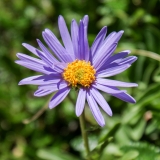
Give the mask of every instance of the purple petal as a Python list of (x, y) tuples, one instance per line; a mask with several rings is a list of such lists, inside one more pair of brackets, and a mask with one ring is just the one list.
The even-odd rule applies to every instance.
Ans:
[(47, 89), (54, 88), (58, 90), (68, 86), (68, 84), (65, 80), (61, 79), (61, 80), (58, 81), (60, 82), (54, 83), (46, 84), (38, 86), (39, 89)]
[(85, 28), (87, 29), (88, 27), (89, 18), (88, 15), (85, 15), (82, 20)]
[[(107, 56), (103, 57), (105, 56), (101, 55), (98, 57), (98, 61), (97, 61), (95, 65), (93, 61), (93, 65), (97, 71), (100, 70), (100, 69), (106, 62), (109, 57), (109, 55), (110, 57), (112, 53), (113, 54), (116, 49), (117, 45), (117, 43), (116, 43), (112, 44), (112, 46), (105, 52), (107, 53), (103, 53)], [(102, 57), (104, 58), (99, 58)]]
[(59, 59), (63, 62), (71, 62), (73, 59), (72, 58), (67, 52), (64, 48), (59, 42), (55, 36), (53, 36), (53, 32), (51, 35), (50, 31), (46, 30), (44, 30), (46, 31), (42, 33), (44, 39), (47, 44)]
[(40, 65), (46, 65), (46, 63), (39, 59), (26, 55), (21, 53), (17, 53), (16, 55), (20, 60), (32, 63), (33, 62), (34, 63), (38, 63)]
[(109, 86), (125, 87), (136, 87), (139, 86), (135, 83), (130, 83), (124, 82), (113, 80), (98, 78), (96, 80), (98, 84)]
[(90, 92), (94, 98), (97, 102), (108, 115), (112, 116), (112, 111), (110, 107), (104, 98), (99, 92), (97, 89), (93, 88), (90, 90)]
[(84, 38), (84, 28), (83, 21), (80, 21), (79, 30), (79, 56), (80, 60), (85, 60), (85, 51)]
[(54, 63), (52, 64), (60, 62), (49, 52), (49, 51), (38, 38), (37, 41), (38, 42), (39, 46), (44, 53), (45, 55), (43, 56), (47, 55), (45, 56), (49, 59), (51, 60), (49, 61)]
[(96, 102), (92, 96), (92, 95), (87, 92), (87, 100), (91, 111), (94, 117), (98, 124), (102, 127), (105, 125), (105, 122), (103, 117), (101, 113), (99, 108), (98, 107), (97, 103)]
[(37, 62), (30, 62), (22, 60), (16, 60), (15, 63), (16, 63), (30, 69), (35, 71), (38, 72), (45, 74), (49, 74), (53, 72), (52, 71), (51, 69), (50, 72), (46, 65), (42, 65)]
[(73, 57), (74, 53), (73, 46), (70, 35), (65, 22), (64, 18), (61, 16), (59, 16), (58, 21), (59, 29), (61, 36), (62, 39), (65, 47), (68, 53), (72, 55)]
[[(117, 94), (111, 94), (111, 95), (120, 99), (126, 102), (132, 103), (136, 103), (136, 101), (133, 97), (128, 94), (124, 92)], [(119, 89), (115, 87), (111, 87), (114, 88), (112, 89), (119, 90)]]
[(106, 35), (107, 31), (107, 27), (106, 26), (102, 28), (96, 37), (91, 47), (92, 58), (93, 57), (94, 57), (95, 54), (98, 49), (102, 44)]
[(107, 61), (107, 63), (111, 63), (119, 59), (122, 59), (126, 57), (131, 51), (129, 50), (125, 50), (123, 51), (122, 51), (110, 57)]
[(94, 85), (92, 86), (100, 90), (110, 94), (116, 94), (124, 92), (123, 91), (112, 89), (111, 87), (107, 87), (107, 86), (96, 83), (91, 85)]
[(28, 44), (24, 43), (22, 43), (23, 46), (31, 52), (37, 56), (38, 56), (37, 52), (35, 51), (38, 49)]
[(77, 22), (74, 20), (72, 20), (71, 27), (71, 34), (72, 40), (74, 51), (75, 56), (78, 60), (80, 57), (79, 58), (78, 44), (78, 38), (79, 40), (78, 35), (78, 31), (79, 33), (78, 29), (79, 30)]
[(57, 91), (52, 88), (49, 89), (38, 89), (34, 94), (34, 96), (39, 97), (45, 96), (54, 92), (55, 91)]
[(130, 67), (132, 65), (126, 64), (125, 65), (112, 67), (98, 72), (99, 73), (96, 73), (98, 78), (101, 77), (108, 77), (116, 75), (124, 71)]
[(50, 58), (46, 56), (43, 52), (39, 52), (37, 49), (37, 52), (40, 58), (47, 64), (49, 65), (47, 66), (49, 66), (53, 69), (54, 69), (54, 65)]
[(110, 57), (109, 56), (109, 60), (108, 58), (106, 62), (99, 70), (103, 70), (107, 68), (111, 63), (113, 63), (118, 60), (119, 61), (120, 61), (130, 53), (130, 51), (129, 50), (125, 50), (125, 51), (120, 52)]
[(66, 62), (65, 64), (63, 63), (59, 64), (61, 63), (57, 64), (55, 64), (54, 69), (56, 72), (61, 73), (65, 70), (63, 69), (66, 68)]
[(88, 30), (87, 32), (88, 28), (88, 23), (89, 19), (88, 15), (85, 15), (82, 21), (83, 21), (84, 29), (84, 47), (85, 53), (84, 51), (85, 55), (85, 60), (88, 61), (89, 61), (89, 47), (87, 34)]
[(63, 81), (59, 84), (56, 83), (56, 84), (43, 85), (38, 87), (38, 89), (34, 94), (34, 96), (41, 97), (41, 96), (45, 96), (60, 89), (62, 89), (68, 86), (69, 85), (65, 82)]
[(44, 75), (32, 76), (24, 79), (19, 82), (19, 85), (24, 85), (28, 84), (37, 85), (43, 85), (48, 84), (57, 83), (61, 81), (61, 75), (51, 74), (49, 75)]
[(76, 104), (76, 114), (78, 117), (82, 114), (85, 104), (86, 94), (86, 90), (82, 88), (79, 90), (79, 91)]
[(49, 104), (49, 108), (51, 109), (55, 107), (63, 101), (70, 91), (70, 89), (71, 88), (68, 87), (64, 88), (60, 90), (54, 95)]
[(94, 57), (93, 62), (94, 67), (98, 70), (106, 61), (111, 55), (114, 51), (117, 45), (117, 44), (123, 33), (123, 31), (119, 31), (119, 32), (115, 34), (114, 32), (113, 36), (109, 36), (110, 38), (107, 37), (105, 41), (101, 47), (99, 48)]
[(78, 56), (80, 60), (84, 60), (88, 61), (89, 59), (89, 48), (87, 36), (87, 28), (88, 27), (84, 26), (83, 21), (80, 21), (79, 30), (79, 42), (78, 40), (79, 44), (79, 56)]
[(130, 56), (126, 58), (125, 58), (118, 63), (120, 65), (126, 64), (130, 64), (130, 65), (137, 60), (137, 57), (135, 56)]

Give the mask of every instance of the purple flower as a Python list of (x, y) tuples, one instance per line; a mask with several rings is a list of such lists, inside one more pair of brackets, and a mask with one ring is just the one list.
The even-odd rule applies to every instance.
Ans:
[(60, 43), (56, 37), (49, 29), (45, 29), (42, 33), (43, 38), (53, 54), (44, 46), (40, 40), (37, 40), (39, 46), (41, 50), (39, 50), (26, 43), (22, 45), (38, 57), (36, 58), (20, 53), (17, 53), (17, 57), (19, 58), (16, 63), (30, 69), (41, 73), (41, 75), (34, 76), (26, 78), (20, 81), (19, 85), (31, 84), (32, 85), (38, 85), (38, 90), (34, 94), (34, 96), (41, 97), (49, 94), (53, 92), (57, 91), (54, 95), (50, 101), (49, 106), (50, 109), (54, 108), (63, 101), (70, 91), (73, 86), (79, 89), (76, 105), (76, 115), (80, 116), (84, 109), (86, 99), (90, 109), (95, 119), (100, 126), (104, 126), (105, 122), (98, 105), (110, 116), (112, 116), (112, 111), (102, 95), (98, 90), (105, 92), (122, 100), (131, 103), (135, 103), (135, 99), (129, 95), (126, 91), (117, 89), (117, 87), (136, 87), (138, 84), (118, 81), (115, 80), (105, 79), (111, 76), (113, 76), (122, 72), (129, 68), (133, 62), (137, 59), (135, 56), (131, 56), (127, 57), (130, 51), (126, 50), (118, 53), (114, 55), (113, 54), (117, 46), (118, 42), (122, 35), (124, 31), (114, 32), (110, 33), (106, 38), (107, 27), (103, 27), (98, 34), (93, 43), (89, 48), (87, 36), (88, 21), (89, 19), (87, 15), (77, 24), (76, 20), (72, 20), (71, 27), (71, 35), (70, 35), (65, 22), (62, 16), (59, 16), (58, 20), (58, 24), (60, 33), (64, 46)]

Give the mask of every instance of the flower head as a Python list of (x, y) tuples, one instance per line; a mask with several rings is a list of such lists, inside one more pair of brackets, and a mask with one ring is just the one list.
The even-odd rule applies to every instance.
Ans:
[(107, 79), (108, 77), (113, 76), (122, 72), (129, 68), (133, 62), (137, 59), (135, 56), (127, 56), (130, 51), (126, 50), (121, 52), (114, 55), (113, 54), (117, 46), (118, 42), (122, 35), (124, 31), (114, 32), (110, 33), (106, 38), (107, 27), (103, 27), (98, 34), (93, 43), (89, 48), (87, 36), (88, 20), (88, 16), (84, 16), (83, 20), (80, 20), (79, 24), (74, 20), (72, 20), (71, 27), (71, 35), (70, 35), (65, 22), (62, 16), (59, 16), (58, 23), (60, 33), (64, 46), (60, 43), (56, 37), (49, 29), (45, 29), (42, 33), (44, 39), (53, 54), (44, 46), (40, 40), (37, 40), (39, 46), (41, 50), (35, 48), (28, 44), (24, 43), (22, 45), (38, 57), (36, 58), (20, 53), (17, 53), (17, 57), (19, 58), (16, 63), (30, 69), (41, 73), (41, 75), (34, 76), (26, 78), (20, 81), (18, 85), (23, 85), (27, 84), (38, 85), (38, 90), (33, 94), (38, 97), (47, 95), (53, 92), (57, 91), (52, 98), (49, 104), (49, 108), (51, 109), (55, 107), (63, 101), (70, 91), (73, 86), (79, 88), (79, 91), (76, 104), (76, 115), (80, 116), (83, 112), (86, 100), (95, 119), (100, 126), (104, 126), (105, 122), (98, 105), (102, 107), (102, 108), (108, 115), (112, 116), (112, 112), (108, 104), (103, 97), (99, 91), (99, 90), (105, 92), (122, 100), (131, 103), (135, 103), (134, 97), (132, 97), (123, 90), (120, 90), (116, 87), (136, 87), (138, 84), (124, 82), (113, 80)]

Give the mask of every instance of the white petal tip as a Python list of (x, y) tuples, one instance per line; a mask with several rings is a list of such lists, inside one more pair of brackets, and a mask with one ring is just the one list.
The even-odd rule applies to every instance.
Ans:
[(107, 114), (111, 117), (113, 116), (113, 113), (111, 112)]
[(76, 112), (76, 116), (78, 117), (82, 114), (77, 113)]
[[(22, 61), (20, 60), (16, 60), (15, 63), (17, 64), (22, 64), (20, 62)], [(19, 58), (19, 57), (18, 56), (18, 58)]]
[(129, 54), (132, 52), (129, 50), (125, 50), (121, 52), (125, 52)]
[(26, 47), (24, 46), (28, 45), (26, 43), (22, 43), (22, 46)]
[(52, 109), (53, 107), (53, 105), (52, 107), (49, 103), (49, 109)]
[(83, 111), (76, 111), (76, 115), (77, 117), (81, 116), (81, 115)]
[(120, 31), (118, 32), (122, 34), (124, 33), (124, 30), (122, 30)]
[(134, 103), (132, 104), (136, 103), (136, 100), (135, 99), (130, 103)]
[(17, 84), (19, 85), (23, 85), (23, 82), (21, 81)]
[(105, 122), (98, 125), (102, 126), (100, 127), (104, 127), (105, 126)]
[(36, 39), (37, 43), (38, 43), (42, 42), (38, 39)]
[(134, 87), (138, 87), (138, 84), (134, 84)]
[(59, 21), (64, 21), (64, 19), (62, 15), (59, 15), (58, 20)]
[(106, 30), (107, 28), (107, 26), (105, 26), (102, 28)]
[(60, 15), (57, 17), (60, 18), (62, 17), (63, 19), (63, 17), (64, 16)]

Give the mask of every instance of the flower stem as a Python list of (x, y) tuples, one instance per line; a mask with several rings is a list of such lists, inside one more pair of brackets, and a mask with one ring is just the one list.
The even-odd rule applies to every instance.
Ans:
[[(85, 127), (85, 119), (84, 110), (83, 112), (79, 118), (80, 122), (80, 125), (82, 137), (84, 142), (84, 146), (86, 150), (87, 155), (91, 154), (90, 153), (90, 149), (89, 146), (87, 133)], [(89, 157), (88, 160), (91, 160)]]

